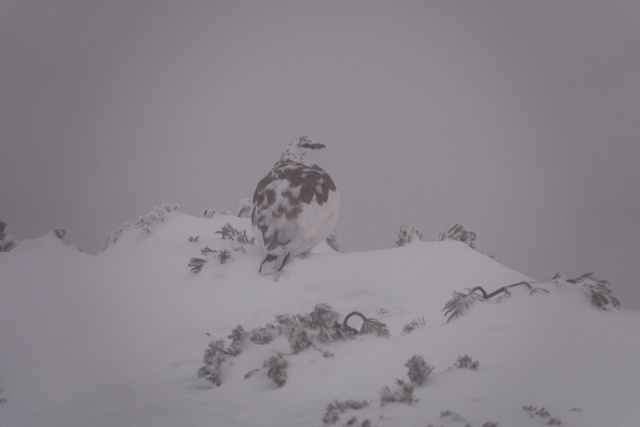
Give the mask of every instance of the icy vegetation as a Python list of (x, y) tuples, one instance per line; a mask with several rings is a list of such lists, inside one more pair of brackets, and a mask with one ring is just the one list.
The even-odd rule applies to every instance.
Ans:
[(558, 274), (542, 284), (512, 270), (475, 249), (483, 239), (458, 223), (432, 240), (414, 227), (402, 226), (394, 248), (362, 253), (339, 252), (336, 233), (306, 258), (292, 260), (278, 278), (257, 275), (262, 255), (251, 234), (245, 203), (232, 214), (208, 209), (198, 217), (179, 212), (175, 205), (165, 205), (111, 233), (104, 251), (93, 257), (66, 243), (62, 227), (40, 238), (16, 242), (4, 233), (6, 224), (0, 222), (0, 426), (7, 427), (167, 426), (281, 427), (534, 426), (547, 425), (637, 427), (640, 423), (640, 374), (636, 365), (640, 351), (640, 314), (621, 308), (611, 284), (591, 273), (569, 280)]

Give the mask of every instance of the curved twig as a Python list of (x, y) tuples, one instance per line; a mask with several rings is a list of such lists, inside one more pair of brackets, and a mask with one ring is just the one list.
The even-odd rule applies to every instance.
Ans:
[(346, 316), (343, 322), (343, 327), (349, 331), (355, 334), (359, 334), (361, 332), (356, 329), (348, 325), (348, 320), (353, 316), (357, 316), (361, 317), (364, 322), (365, 322), (369, 319), (361, 313), (356, 311), (354, 311), (346, 315)]

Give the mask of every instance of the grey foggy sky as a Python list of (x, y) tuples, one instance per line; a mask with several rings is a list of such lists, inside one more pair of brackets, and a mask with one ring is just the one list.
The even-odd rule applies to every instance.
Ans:
[(478, 248), (497, 257), (511, 268), (543, 281), (559, 270), (569, 277), (592, 271), (613, 283), (624, 307), (640, 310), (640, 191), (640, 7), (636, 1), (290, 1), (0, 1), (0, 218), (9, 223), (7, 231), (18, 240), (42, 235), (57, 226), (68, 227), (68, 240), (95, 254), (110, 231), (165, 202), (178, 204), (183, 212), (199, 214), (203, 208), (234, 209), (241, 198), (251, 196), (256, 185), (292, 139), (306, 134), (328, 145), (317, 161), (332, 175), (341, 194), (339, 238), (346, 250), (367, 250), (392, 247), (400, 224), (415, 225), (431, 240), (458, 220), (478, 232)]

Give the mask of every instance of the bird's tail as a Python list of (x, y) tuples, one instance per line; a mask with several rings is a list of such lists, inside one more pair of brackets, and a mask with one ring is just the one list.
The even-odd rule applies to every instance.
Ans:
[(286, 252), (278, 255), (271, 253), (267, 254), (263, 260), (260, 267), (259, 272), (262, 275), (272, 274), (280, 271), (288, 261), (290, 253)]

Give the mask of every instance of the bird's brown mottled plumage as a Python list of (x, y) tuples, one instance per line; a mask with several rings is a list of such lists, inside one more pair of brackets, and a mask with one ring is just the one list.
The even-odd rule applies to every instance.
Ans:
[(301, 138), (293, 142), (272, 169), (258, 184), (253, 197), (253, 206), (251, 217), (254, 233), (263, 246), (267, 254), (261, 266), (261, 274), (266, 264), (273, 264), (273, 268), (267, 269), (266, 273), (279, 271), (289, 258), (289, 254), (297, 255), (308, 252), (326, 237), (335, 223), (339, 204), (339, 198), (335, 184), (331, 178), (325, 171), (310, 160), (314, 152), (325, 146), (307, 138)]

